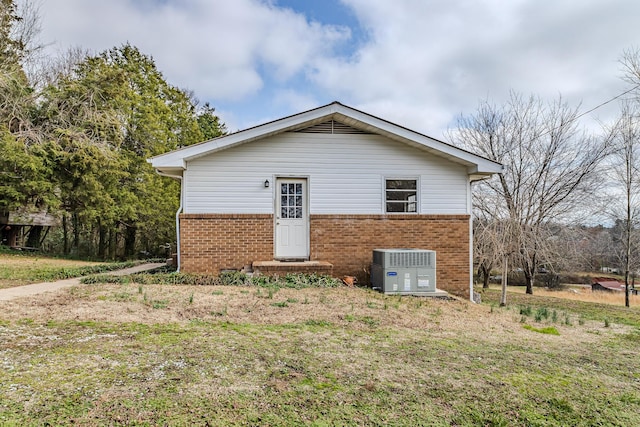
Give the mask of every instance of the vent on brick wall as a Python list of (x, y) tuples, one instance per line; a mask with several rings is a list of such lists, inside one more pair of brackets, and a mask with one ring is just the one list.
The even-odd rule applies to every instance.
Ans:
[(296, 132), (305, 133), (332, 134), (370, 134), (370, 133), (333, 120), (330, 120), (325, 122), (302, 129)]

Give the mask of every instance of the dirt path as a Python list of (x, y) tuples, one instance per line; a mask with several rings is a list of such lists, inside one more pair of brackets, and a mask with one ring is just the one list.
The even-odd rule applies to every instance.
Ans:
[[(0, 289), (0, 301), (6, 301), (21, 297), (34, 295), (46, 292), (50, 292), (67, 287), (74, 286), (80, 284), (81, 277), (50, 282), (46, 282), (26, 285), (4, 289)], [(117, 276), (125, 275), (154, 269), (164, 265), (164, 263), (148, 263), (120, 270), (117, 270), (105, 273), (105, 274)]]

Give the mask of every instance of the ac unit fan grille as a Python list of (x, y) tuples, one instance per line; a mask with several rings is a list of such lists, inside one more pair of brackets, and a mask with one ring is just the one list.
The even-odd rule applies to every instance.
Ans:
[(430, 252), (399, 252), (395, 253), (389, 253), (389, 267), (428, 267), (432, 266), (432, 257)]

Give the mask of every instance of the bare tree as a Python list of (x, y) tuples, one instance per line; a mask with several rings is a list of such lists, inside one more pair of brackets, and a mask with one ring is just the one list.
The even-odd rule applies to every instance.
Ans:
[(550, 224), (564, 223), (575, 219), (587, 197), (597, 189), (599, 183), (596, 178), (597, 166), (607, 154), (608, 140), (591, 138), (579, 130), (577, 121), (578, 110), (568, 106), (561, 98), (547, 105), (533, 95), (527, 99), (513, 92), (505, 105), (498, 107), (486, 101), (481, 103), (475, 115), (459, 117), (457, 128), (449, 134), (454, 142), (491, 159), (503, 163), (505, 171), (497, 176), (476, 186), (475, 198), (478, 209), (486, 209), (486, 213), (501, 221), (508, 220), (513, 227), (510, 237), (510, 247), (516, 249), (516, 261), (522, 268), (526, 281), (527, 293), (532, 294), (536, 272), (542, 264), (555, 262), (549, 252), (551, 232)]
[(36, 67), (31, 70), (30, 78), (33, 85), (39, 88), (49, 85), (53, 85), (58, 84), (61, 79), (74, 75), (76, 68), (92, 54), (90, 50), (78, 46), (73, 46), (55, 56), (49, 56), (39, 61)]
[(44, 47), (39, 38), (42, 30), (40, 10), (41, 4), (41, 0), (22, 0), (16, 3), (16, 13), (20, 18), (12, 29), (12, 38), (20, 41), (23, 48), (23, 63), (32, 60)]
[[(640, 85), (640, 50), (638, 47), (630, 49), (624, 51), (620, 60), (620, 63), (622, 67), (623, 74), (622, 79), (636, 88)], [(640, 98), (640, 94), (636, 92), (638, 97)]]
[[(627, 102), (623, 102), (620, 117), (612, 129), (612, 133), (614, 137), (613, 168), (615, 182), (622, 194), (618, 199), (623, 203), (611, 203), (610, 207), (615, 218), (621, 220), (620, 240), (622, 245), (621, 257), (621, 265), (624, 271), (625, 281), (625, 305), (629, 308), (630, 270), (637, 256), (637, 243), (635, 237), (637, 227), (640, 216), (640, 174), (640, 114), (637, 105)], [(624, 212), (621, 216), (620, 211)]]

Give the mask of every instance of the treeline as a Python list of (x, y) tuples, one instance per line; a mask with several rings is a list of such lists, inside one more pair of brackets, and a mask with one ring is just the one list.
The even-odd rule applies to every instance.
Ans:
[[(165, 244), (175, 242), (174, 215), (179, 205), (179, 186), (177, 182), (157, 175), (145, 160), (150, 157), (224, 134), (226, 130), (210, 105), (200, 106), (191, 94), (168, 83), (151, 58), (129, 43), (98, 54), (90, 54), (77, 49), (70, 51), (62, 58), (41, 58), (37, 72), (24, 72), (34, 50), (25, 37), (25, 17), (19, 16), (12, 0), (1, 0), (0, 14), (0, 213), (19, 210), (35, 212), (48, 211), (60, 219), (60, 225), (47, 238), (46, 244), (52, 251), (108, 259), (134, 257), (139, 251), (158, 255)], [(42, 227), (30, 227), (25, 246), (37, 246), (43, 239)]]

